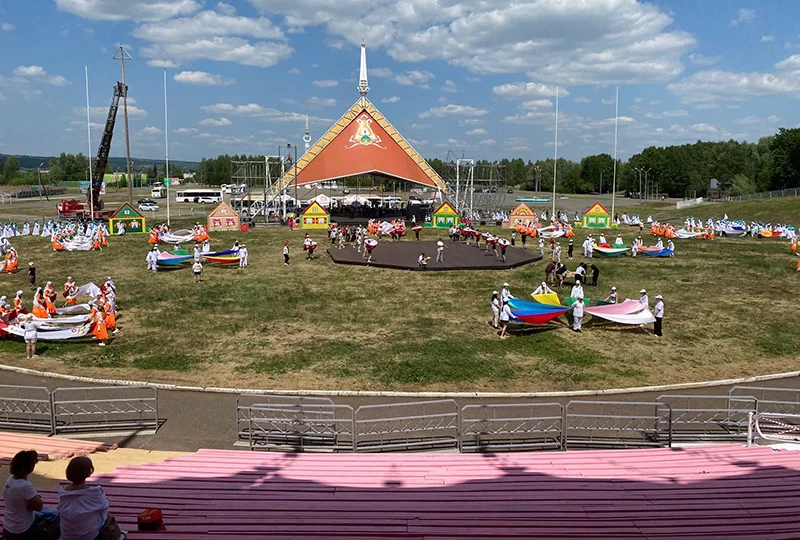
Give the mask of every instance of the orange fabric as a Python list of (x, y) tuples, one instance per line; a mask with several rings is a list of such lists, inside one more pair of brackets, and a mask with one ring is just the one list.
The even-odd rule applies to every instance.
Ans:
[(21, 299), (15, 298), (14, 301), (14, 306), (17, 311), (21, 311), (23, 307), (23, 304)]
[[(378, 123), (366, 109), (362, 109), (350, 123), (320, 152), (303, 168), (297, 174), (296, 183), (300, 185), (325, 180), (370, 173), (382, 173), (386, 175), (433, 187), (434, 183), (422, 169)], [(373, 131), (365, 136), (364, 129)], [(362, 136), (368, 144), (361, 144)], [(290, 185), (295, 183), (294, 179)]]
[(108, 335), (107, 327), (106, 318), (105, 312), (98, 312), (96, 319), (96, 323), (94, 328), (93, 333), (96, 339), (102, 341), (108, 340), (109, 336)]
[(46, 312), (52, 315), (56, 313), (56, 308), (54, 304), (50, 299), (50, 298), (46, 297), (45, 300)]
[(107, 328), (112, 330), (116, 328), (116, 321), (115, 314), (110, 303), (107, 303), (105, 307), (106, 319), (107, 317), (106, 324)]
[(41, 319), (48, 318), (48, 313), (46, 309), (42, 306), (36, 305), (34, 305), (32, 312), (34, 316), (34, 317), (41, 318)]

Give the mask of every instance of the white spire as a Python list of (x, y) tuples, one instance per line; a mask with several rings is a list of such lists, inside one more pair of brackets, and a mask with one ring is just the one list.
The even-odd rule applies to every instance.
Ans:
[(368, 85), (367, 67), (366, 60), (366, 46), (364, 41), (362, 38), (361, 51), (360, 72), (358, 90), (362, 97), (366, 97), (366, 96), (370, 89)]
[(305, 148), (305, 150), (307, 153), (310, 147), (311, 137), (309, 131), (309, 118), (307, 114), (306, 117), (305, 133), (303, 137), (304, 144)]

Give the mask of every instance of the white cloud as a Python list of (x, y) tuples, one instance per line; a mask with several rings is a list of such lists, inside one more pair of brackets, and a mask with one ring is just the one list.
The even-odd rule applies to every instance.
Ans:
[(392, 104), (398, 102), (402, 99), (401, 98), (397, 96), (392, 96), (390, 97), (381, 99), (382, 103)]
[(710, 110), (718, 108), (718, 104), (714, 103), (702, 103), (695, 105), (695, 109), (698, 110)]
[(763, 35), (761, 38), (761, 43), (769, 43), (774, 42), (774, 38), (775, 39), (773, 35)]
[(0, 102), (4, 101), (6, 98), (4, 94), (0, 93)]
[[(134, 105), (135, 99), (128, 95), (128, 115), (130, 119), (141, 119), (147, 117), (147, 112)], [(98, 121), (98, 122), (106, 120), (108, 113), (108, 105), (104, 106), (94, 106), (90, 107), (90, 118)], [(80, 122), (86, 123), (86, 107), (81, 107), (72, 109), (72, 115)]]
[(222, 116), (219, 120), (211, 118), (205, 119), (199, 122), (200, 125), (205, 126), (215, 126), (219, 127), (232, 125), (232, 122), (228, 119)]
[(442, 87), (441, 86), (440, 90), (446, 92), (454, 93), (459, 91), (456, 84), (452, 81), (450, 80), (446, 80)]
[(661, 112), (656, 113), (652, 112), (649, 112), (644, 115), (645, 118), (652, 119), (660, 119), (680, 117), (684, 117), (689, 116), (688, 111), (681, 109), (677, 109), (675, 110), (668, 110)]
[(4, 22), (0, 25), (0, 30), (4, 31), (5, 32), (10, 32), (14, 30), (15, 30), (16, 26), (10, 23)]
[[(230, 113), (235, 115), (262, 119), (266, 121), (279, 122), (293, 122), (304, 123), (307, 115), (296, 112), (285, 112), (272, 108), (264, 107), (255, 103), (234, 106), (228, 103), (216, 103), (218, 104), (201, 106), (200, 109), (205, 112), (212, 114)], [(309, 116), (310, 123), (329, 125), (334, 121), (333, 119), (314, 116)]]
[(719, 55), (717, 56), (707, 56), (700, 54), (690, 54), (689, 57), (690, 60), (693, 65), (702, 66), (710, 66), (715, 64), (722, 60), (723, 57)]
[(587, 104), (592, 102), (592, 99), (587, 97), (578, 97), (574, 99), (574, 102), (578, 103), (582, 103)]
[(411, 126), (412, 129), (418, 129), (422, 130), (427, 129), (431, 127), (429, 124), (413, 123)]
[[(551, 97), (556, 95), (556, 86), (531, 82), (520, 82), (518, 83), (513, 83), (496, 86), (493, 89), (494, 94), (505, 99), (521, 99), (529, 97)], [(559, 97), (565, 97), (569, 96), (569, 92), (564, 86), (559, 86)]]
[(480, 118), (467, 118), (459, 121), (459, 126), (463, 127), (468, 126), (479, 126), (484, 124), (484, 120)]
[(520, 104), (520, 109), (525, 110), (536, 110), (546, 108), (553, 108), (553, 102), (548, 99), (539, 99), (537, 100), (525, 101)]
[(429, 110), (419, 114), (420, 118), (438, 117), (459, 116), (473, 117), (482, 116), (488, 114), (488, 110), (478, 108), (466, 105), (461, 105), (450, 104), (443, 106), (430, 108)]
[(775, 124), (779, 122), (780, 118), (774, 115), (771, 115), (766, 118), (762, 118), (754, 116), (749, 116), (742, 118), (735, 119), (734, 122), (738, 125), (752, 125), (771, 124)]
[(250, 0), (253, 5), (268, 13), (283, 15), (289, 27), (303, 28), (323, 25), (329, 36), (357, 46), (364, 35), (369, 46), (383, 48), (394, 60), (402, 62), (444, 61), (477, 73), (527, 73), (532, 80), (559, 81), (569, 84), (592, 84), (665, 82), (680, 74), (683, 68), (680, 57), (697, 44), (693, 36), (673, 27), (674, 22), (669, 13), (654, 4), (629, 0), (598, 0), (574, 2), (553, 2), (549, 0), (471, 0), (434, 2), (422, 0), (374, 0), (367, 4), (357, 0), (330, 1), (326, 0)]
[(42, 66), (32, 65), (30, 66), (19, 66), (13, 70), (12, 74), (17, 83), (26, 84), (33, 80), (43, 82), (58, 87), (65, 87), (72, 84), (66, 78), (60, 75), (50, 76)]
[(223, 77), (223, 76), (200, 71), (183, 71), (174, 75), (173, 79), (180, 84), (199, 86), (227, 86), (235, 84), (236, 80)]
[(652, 106), (659, 105), (663, 103), (661, 100), (652, 100), (647, 103)]
[(315, 108), (319, 108), (334, 107), (337, 103), (336, 99), (328, 98), (311, 97), (306, 100), (306, 104), (310, 107)]
[(487, 135), (488, 133), (487, 129), (481, 128), (477, 128), (466, 132), (466, 135), (471, 136), (476, 136)]
[(601, 104), (606, 105), (610, 105), (615, 104), (615, 100), (613, 99), (608, 98), (604, 98), (600, 100)]
[(496, 145), (497, 143), (496, 139), (490, 138), (489, 139), (483, 140), (479, 142), (479, 145)]
[(199, 130), (196, 128), (179, 128), (174, 130), (175, 133), (180, 134), (188, 134), (197, 133)]
[(234, 16), (236, 13), (236, 8), (232, 5), (228, 4), (224, 2), (218, 2), (216, 7), (216, 11), (228, 16)]
[(288, 71), (287, 73), (291, 75), (299, 75), (303, 72), (297, 68), (293, 68), (289, 70)]
[(387, 68), (373, 68), (368, 73), (374, 77), (391, 79), (396, 83), (403, 86), (418, 86), (424, 89), (430, 89), (428, 83), (435, 78), (434, 74), (428, 71), (422, 70), (413, 70), (402, 73), (395, 73), (391, 70)]
[(163, 132), (160, 128), (153, 126), (143, 128), (140, 132), (141, 134), (145, 136), (152, 136), (162, 134)]
[(173, 69), (178, 67), (177, 64), (169, 60), (159, 60), (155, 59), (147, 61), (147, 65), (151, 67), (162, 68)]
[(720, 100), (739, 100), (770, 95), (794, 94), (800, 91), (800, 55), (793, 55), (775, 65), (775, 71), (769, 73), (755, 72), (748, 73), (713, 70), (701, 71), (677, 82), (667, 85), (667, 89), (673, 94), (680, 96), (683, 103), (695, 103), (712, 102)]
[(737, 11), (736, 17), (730, 22), (730, 26), (737, 26), (741, 24), (745, 24), (751, 21), (755, 18), (756, 14), (755, 10), (746, 8), (742, 8)]
[(339, 83), (335, 80), (316, 80), (312, 82), (312, 86), (319, 88), (330, 88), (337, 87)]
[[(229, 10), (223, 9), (223, 13), (212, 11), (203, 11), (189, 17), (183, 17), (141, 24), (133, 30), (133, 36), (152, 43), (141, 51), (145, 57), (156, 59), (170, 58), (176, 61), (189, 61), (201, 59), (230, 62), (259, 67), (270, 67), (289, 57), (293, 50), (285, 41), (284, 33), (266, 17), (253, 18), (231, 15)], [(260, 41), (250, 42), (249, 38), (274, 41)]]
[(197, 0), (127, 0), (123, 2), (116, 0), (55, 0), (58, 9), (86, 19), (95, 20), (120, 21), (124, 20), (155, 21), (193, 13), (201, 7), (201, 2)]
[(43, 67), (34, 65), (29, 66), (19, 66), (13, 70), (12, 74), (16, 76), (23, 77), (37, 78), (46, 76), (47, 74)]

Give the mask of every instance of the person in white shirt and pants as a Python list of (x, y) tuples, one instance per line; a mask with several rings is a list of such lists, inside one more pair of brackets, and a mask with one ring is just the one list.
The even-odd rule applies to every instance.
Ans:
[(506, 304), (512, 299), (516, 298), (510, 293), (509, 288), (509, 283), (504, 283), (501, 291), (500, 298), (502, 304)]
[(573, 325), (573, 331), (580, 333), (582, 332), (581, 327), (582, 323), (582, 319), (584, 315), (584, 308), (583, 297), (577, 299), (572, 303)]
[(663, 299), (661, 295), (657, 295), (656, 298), (657, 301), (654, 307), (653, 314), (655, 319), (654, 328), (654, 335), (659, 337), (663, 337), (662, 329), (662, 325), (664, 313), (664, 304)]
[(437, 242), (437, 251), (436, 262), (440, 262), (443, 263), (443, 253), (446, 246), (445, 245), (444, 243), (440, 238)]
[(501, 306), (497, 291), (493, 291), (491, 300), (492, 318), (492, 325), (495, 329), (499, 328), (499, 318)]

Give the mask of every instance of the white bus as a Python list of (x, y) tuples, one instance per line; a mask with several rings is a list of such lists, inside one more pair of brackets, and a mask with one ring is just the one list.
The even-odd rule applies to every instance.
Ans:
[(219, 189), (206, 188), (204, 189), (200, 189), (187, 189), (176, 192), (175, 199), (177, 203), (189, 203), (212, 204), (223, 202), (223, 191)]
[(156, 185), (151, 188), (151, 198), (158, 199), (162, 199), (167, 197), (167, 190), (166, 186), (162, 185)]

